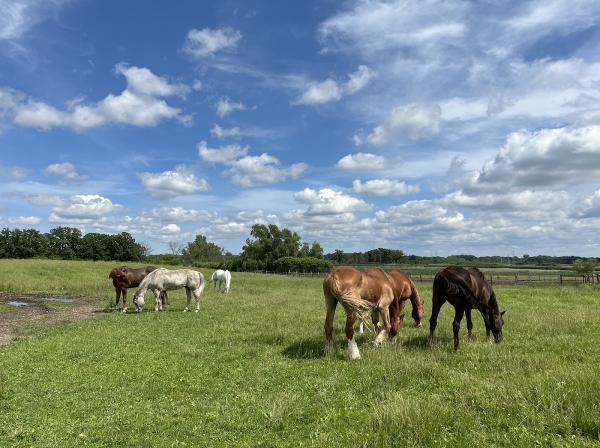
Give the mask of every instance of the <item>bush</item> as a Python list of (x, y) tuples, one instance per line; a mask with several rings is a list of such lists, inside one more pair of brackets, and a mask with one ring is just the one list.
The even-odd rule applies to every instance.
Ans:
[(333, 266), (331, 262), (327, 260), (311, 257), (283, 257), (278, 259), (273, 263), (275, 271), (280, 272), (325, 272), (331, 270)]

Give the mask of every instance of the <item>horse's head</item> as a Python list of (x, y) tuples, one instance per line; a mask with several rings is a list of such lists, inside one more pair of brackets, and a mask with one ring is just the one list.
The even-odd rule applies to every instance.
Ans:
[(500, 343), (503, 338), (503, 333), (502, 331), (504, 323), (503, 315), (505, 314), (505, 310), (501, 312), (497, 309), (490, 311), (490, 322), (491, 330), (494, 336), (496, 343)]

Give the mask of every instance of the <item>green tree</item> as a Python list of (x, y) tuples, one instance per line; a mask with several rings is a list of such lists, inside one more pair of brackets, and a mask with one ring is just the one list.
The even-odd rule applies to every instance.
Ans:
[(240, 262), (255, 266), (255, 269), (272, 269), (274, 261), (283, 257), (297, 257), (300, 255), (301, 239), (297, 233), (285, 228), (281, 229), (276, 225), (272, 224), (267, 225), (259, 224), (254, 224), (250, 233), (252, 238), (247, 239), (240, 256)]
[(80, 244), (82, 235), (80, 230), (76, 228), (66, 227), (58, 227), (50, 230), (46, 235), (47, 240), (48, 256), (63, 259), (72, 259), (76, 258), (79, 244)]
[(193, 242), (188, 243), (187, 247), (183, 249), (182, 254), (184, 260), (189, 264), (193, 264), (194, 262), (205, 261), (222, 261), (224, 257), (224, 249), (216, 244), (207, 240), (206, 236), (198, 234)]
[(324, 253), (323, 249), (319, 243), (317, 242), (313, 242), (312, 246), (309, 252), (309, 256), (314, 258), (323, 259), (324, 257)]
[(592, 259), (577, 259), (573, 264), (573, 269), (577, 272), (583, 274), (591, 274), (595, 270), (596, 266), (596, 260)]

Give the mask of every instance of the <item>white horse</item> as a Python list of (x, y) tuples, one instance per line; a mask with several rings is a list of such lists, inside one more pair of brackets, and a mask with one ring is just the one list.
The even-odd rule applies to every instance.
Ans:
[(190, 305), (192, 294), (196, 302), (196, 312), (199, 312), (200, 304), (200, 298), (205, 286), (205, 281), (202, 273), (190, 269), (170, 270), (160, 268), (154, 271), (149, 274), (143, 279), (134, 295), (133, 301), (136, 307), (136, 312), (141, 312), (144, 305), (144, 296), (149, 288), (155, 295), (155, 311), (163, 311), (163, 304), (160, 298), (163, 291), (168, 291), (182, 288), (186, 288), (187, 302), (184, 311), (188, 311)]
[(223, 270), (219, 269), (214, 272), (211, 277), (211, 282), (212, 280), (216, 289), (218, 281), (220, 289), (224, 284), (224, 292), (227, 293), (229, 292), (231, 283), (231, 273), (227, 270)]

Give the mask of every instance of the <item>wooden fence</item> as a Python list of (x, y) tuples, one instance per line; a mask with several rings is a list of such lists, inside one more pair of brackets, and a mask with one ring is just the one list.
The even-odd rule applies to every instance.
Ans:
[[(489, 281), (491, 285), (512, 285), (535, 286), (568, 286), (591, 285), (600, 285), (600, 274), (580, 275), (571, 273), (559, 274), (547, 274), (541, 273), (537, 274), (527, 273), (503, 273), (484, 273), (485, 277)], [(282, 275), (292, 277), (315, 278), (324, 278), (327, 272), (318, 272), (314, 273), (287, 271), (289, 272), (261, 271), (250, 271), (253, 273), (271, 275)], [(405, 273), (412, 278), (415, 283), (424, 284), (432, 284), (435, 276), (434, 274), (425, 273), (412, 273), (406, 269)]]

